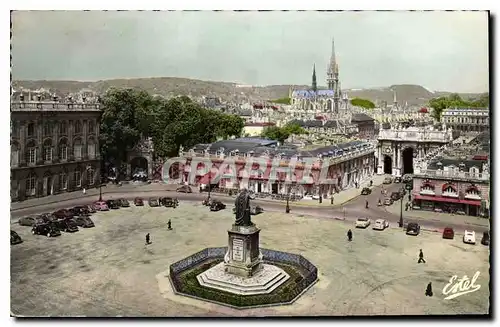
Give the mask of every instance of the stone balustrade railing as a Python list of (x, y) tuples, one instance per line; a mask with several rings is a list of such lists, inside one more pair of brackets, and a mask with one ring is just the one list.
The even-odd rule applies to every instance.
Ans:
[(469, 172), (459, 171), (461, 172), (451, 171), (438, 170), (422, 169), (418, 169), (414, 171), (414, 176), (419, 177), (437, 177), (448, 178), (459, 179), (470, 180), (485, 181), (489, 181), (490, 177), (490, 173), (478, 173), (474, 174)]

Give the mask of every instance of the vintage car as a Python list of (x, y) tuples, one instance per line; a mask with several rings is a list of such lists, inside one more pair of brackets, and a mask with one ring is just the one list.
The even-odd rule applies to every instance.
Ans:
[[(257, 215), (264, 212), (264, 209), (261, 207), (257, 205), (255, 206), (251, 206), (250, 209), (250, 214), (253, 215)], [(233, 213), (236, 213), (236, 207), (233, 207)]]
[(137, 206), (144, 206), (144, 202), (142, 198), (138, 197), (137, 196), (134, 200), (134, 205)]
[(178, 192), (183, 193), (192, 193), (192, 190), (190, 186), (186, 185), (183, 185), (179, 187), (175, 190)]
[(414, 222), (409, 222), (406, 228), (406, 233), (407, 235), (411, 235), (415, 236), (419, 235), (420, 231), (420, 226), (419, 224)]
[(445, 227), (443, 231), (442, 238), (445, 239), (453, 239), (454, 237), (454, 232), (453, 228), (449, 227)]
[(388, 176), (384, 178), (383, 183), (384, 184), (391, 184), (393, 180), (391, 179), (393, 178)]
[(80, 216), (73, 219), (78, 227), (89, 228), (95, 227), (95, 225), (91, 218), (84, 216)]
[(121, 199), (116, 200), (122, 208), (123, 207), (130, 207), (130, 204), (128, 200), (124, 198), (119, 198)]
[(106, 203), (109, 209), (119, 209), (121, 206), (119, 200), (107, 200)]
[(42, 213), (36, 217), (37, 219), (45, 222), (49, 222), (57, 220), (57, 217), (52, 213)]
[(214, 200), (215, 199), (209, 199), (208, 197), (206, 198), (202, 201), (202, 205), (209, 206), (211, 205)]
[(178, 205), (178, 200), (170, 197), (163, 197), (159, 199), (161, 205), (167, 207), (171, 207), (176, 208)]
[(70, 210), (66, 209), (61, 209), (54, 212), (53, 211), (53, 215), (58, 219), (62, 219), (75, 217), (74, 216), (74, 215)]
[(149, 198), (148, 203), (150, 207), (158, 207), (159, 205), (159, 203), (158, 198), (151, 197), (153, 198)]
[(39, 223), (43, 222), (43, 220), (35, 218), (35, 217), (28, 216), (26, 217), (21, 217), (18, 221), (19, 225), (24, 226), (33, 226)]
[(98, 211), (109, 211), (109, 208), (106, 202), (102, 201), (98, 201), (94, 203), (94, 208)]
[(393, 204), (394, 201), (390, 198), (385, 198), (383, 203), (385, 206), (389, 206)]
[(395, 177), (394, 179), (394, 183), (401, 183), (402, 182), (402, 178), (398, 176), (399, 177)]
[(91, 205), (85, 205), (83, 206), (88, 208), (87, 209), (90, 214), (95, 213), (96, 213), (97, 210), (94, 208), (93, 204), (89, 204)]
[(13, 245), (22, 243), (24, 241), (21, 238), (15, 231), (11, 230), (10, 233), (10, 244)]
[(226, 208), (226, 205), (222, 203), (223, 202), (217, 200), (213, 200), (210, 206), (210, 211), (217, 211), (222, 210)]
[(69, 210), (73, 215), (74, 216), (89, 216), (90, 214), (90, 210), (89, 212), (88, 206), (83, 205), (81, 206), (76, 206), (72, 208), (69, 209)]
[(373, 227), (372, 228), (372, 229), (377, 230), (383, 230), (389, 227), (389, 222), (387, 220), (383, 219), (377, 219), (375, 222)]
[(361, 195), (368, 195), (372, 193), (372, 190), (370, 188), (366, 187), (364, 187), (361, 192)]
[(392, 192), (390, 197), (394, 202), (400, 200), (402, 197), (403, 196), (401, 192), (397, 191), (396, 192)]
[(467, 244), (471, 244), (475, 245), (476, 241), (475, 232), (473, 231), (469, 231), (465, 230), (463, 238), (463, 242)]
[(77, 225), (74, 219), (70, 218), (72, 219), (63, 219), (59, 220), (56, 222), (58, 229), (65, 232), (69, 232), (71, 233), (76, 232), (79, 230)]
[(358, 218), (355, 223), (355, 227), (358, 228), (366, 228), (371, 224), (371, 220), (367, 218)]
[(483, 231), (483, 236), (481, 240), (481, 244), (484, 245), (489, 245), (490, 243), (490, 235), (489, 231), (485, 231), (484, 233)]
[(52, 223), (41, 223), (43, 224), (38, 224), (32, 227), (32, 234), (35, 235), (43, 235), (49, 237), (51, 237), (60, 236), (61, 234), (60, 230)]

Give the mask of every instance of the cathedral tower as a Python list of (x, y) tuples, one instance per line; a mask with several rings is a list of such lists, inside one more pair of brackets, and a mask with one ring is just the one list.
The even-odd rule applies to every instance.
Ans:
[(335, 47), (334, 43), (334, 39), (332, 39), (332, 50), (331, 54), (330, 61), (327, 72), (327, 81), (328, 89), (334, 91), (334, 105), (333, 112), (338, 114), (339, 110), (339, 103), (341, 99), (341, 91), (339, 85), (339, 72), (338, 65), (336, 61)]
[(313, 67), (312, 84), (312, 89), (316, 94), (317, 90), (317, 80), (316, 78), (315, 63)]

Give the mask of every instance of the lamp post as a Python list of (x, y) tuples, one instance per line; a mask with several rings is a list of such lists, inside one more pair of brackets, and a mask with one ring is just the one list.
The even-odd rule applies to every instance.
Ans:
[(400, 212), (399, 227), (401, 227), (401, 229), (404, 225), (403, 220), (403, 205), (404, 197), (406, 193), (404, 187), (402, 187), (401, 193), (402, 191), (400, 207)]
[(208, 186), (208, 200), (210, 200), (211, 190), (211, 171), (209, 171), (208, 182), (209, 183)]

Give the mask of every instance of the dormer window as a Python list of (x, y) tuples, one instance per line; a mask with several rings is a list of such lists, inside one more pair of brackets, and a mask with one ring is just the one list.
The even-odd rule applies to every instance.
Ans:
[(420, 194), (423, 195), (435, 195), (435, 189), (434, 185), (433, 185), (429, 183), (423, 183), (422, 187), (420, 189)]
[(477, 187), (475, 185), (471, 185), (466, 191), (466, 193), (464, 197), (466, 199), (477, 200), (481, 200), (481, 194)]
[(471, 167), (469, 170), (470, 175), (474, 176), (478, 174), (479, 174), (479, 169), (476, 167)]
[(458, 198), (458, 194), (456, 189), (453, 185), (449, 184), (445, 184), (443, 187), (443, 191), (442, 195), (444, 196)]

